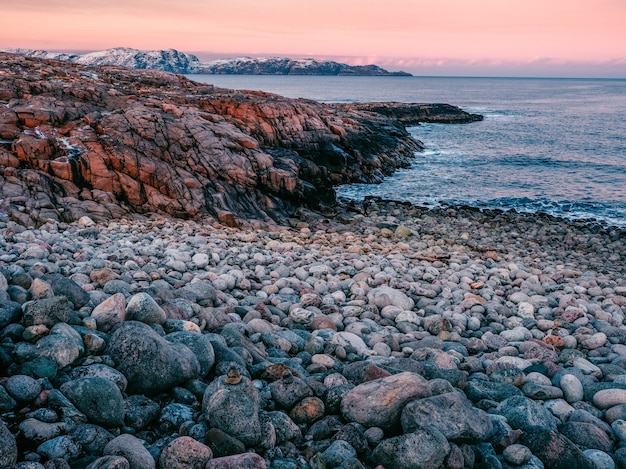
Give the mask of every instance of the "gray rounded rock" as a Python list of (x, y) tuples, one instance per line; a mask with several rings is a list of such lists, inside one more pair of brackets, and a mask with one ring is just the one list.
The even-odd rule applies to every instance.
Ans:
[(131, 468), (130, 464), (127, 459), (122, 456), (112, 456), (104, 456), (97, 459), (89, 464), (85, 469), (129, 469)]
[(130, 298), (126, 307), (126, 319), (137, 321), (147, 324), (163, 324), (167, 320), (167, 316), (165, 312), (156, 302), (151, 296), (144, 292), (141, 292)]
[(261, 423), (259, 417), (259, 396), (257, 390), (249, 379), (241, 375), (233, 367), (227, 376), (222, 376), (212, 382), (207, 389), (204, 395), (202, 405), (203, 412), (210, 425), (240, 440), (248, 446), (255, 446), (261, 442), (263, 435), (261, 435)]
[(162, 337), (149, 326), (143, 323), (135, 321), (127, 321), (118, 327), (111, 337), (107, 351), (116, 364), (116, 369), (123, 373), (128, 381), (127, 393), (132, 394), (144, 394), (150, 396), (170, 389), (200, 375), (200, 366), (194, 353), (186, 346), (169, 342)]
[(37, 453), (49, 459), (72, 459), (78, 456), (81, 451), (81, 446), (72, 436), (63, 435), (46, 441), (38, 446)]
[(165, 338), (165, 339), (173, 343), (179, 343), (186, 346), (195, 354), (200, 366), (200, 375), (203, 377), (209, 373), (215, 362), (215, 354), (211, 342), (207, 336), (192, 332), (181, 332), (169, 333)]
[(42, 389), (40, 382), (29, 376), (25, 375), (15, 375), (8, 378), (4, 385), (8, 393), (17, 401), (25, 403), (32, 401), (38, 396)]
[(62, 385), (60, 390), (70, 401), (94, 423), (107, 427), (117, 427), (123, 425), (124, 419), (124, 406), (123, 397), (118, 387), (110, 380), (99, 377), (88, 377), (67, 382)]
[(155, 461), (153, 457), (143, 444), (141, 440), (134, 436), (129, 434), (122, 434), (109, 442), (105, 447), (103, 451), (103, 456), (112, 455), (123, 456), (130, 464), (133, 469), (155, 469), (156, 465)]
[(484, 441), (491, 433), (493, 429), (492, 423), (487, 413), (472, 406), (471, 401), (460, 392), (454, 391), (413, 401), (407, 404), (401, 412), (401, 424), (405, 433), (409, 433), (421, 428), (435, 428), (450, 441), (457, 442), (475, 442)]
[(388, 439), (382, 441), (375, 449), (372, 457), (375, 463), (382, 465), (387, 469), (413, 469), (417, 468), (434, 469), (441, 467), (451, 448), (447, 440), (440, 432), (435, 429), (420, 429), (415, 432), (406, 434)]
[(574, 375), (570, 374), (566, 374), (561, 377), (559, 384), (563, 392), (565, 400), (570, 404), (581, 401), (584, 395), (583, 390), (583, 386), (579, 379)]
[(530, 449), (523, 445), (518, 444), (514, 444), (505, 448), (502, 454), (505, 461), (510, 464), (515, 465), (523, 465), (529, 462), (532, 456)]

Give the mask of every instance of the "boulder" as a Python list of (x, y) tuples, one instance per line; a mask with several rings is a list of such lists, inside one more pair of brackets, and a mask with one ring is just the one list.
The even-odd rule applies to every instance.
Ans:
[(401, 418), (402, 427), (405, 433), (413, 432), (419, 428), (436, 428), (450, 441), (457, 443), (476, 443), (486, 440), (490, 435), (493, 429), (492, 423), (487, 413), (472, 406), (471, 402), (460, 392), (454, 391), (413, 401), (407, 404), (402, 411)]
[(387, 430), (397, 429), (402, 410), (406, 404), (413, 400), (431, 396), (431, 390), (426, 379), (416, 373), (404, 372), (395, 375), (366, 382), (357, 386), (345, 394), (341, 402), (341, 413), (346, 420), (356, 422), (368, 427), (380, 427)]
[(200, 366), (194, 353), (184, 345), (167, 341), (146, 324), (134, 321), (127, 321), (118, 327), (112, 335), (107, 351), (116, 364), (116, 369), (122, 372), (128, 381), (127, 393), (132, 394), (144, 394), (150, 396), (168, 390), (189, 380), (200, 376)]

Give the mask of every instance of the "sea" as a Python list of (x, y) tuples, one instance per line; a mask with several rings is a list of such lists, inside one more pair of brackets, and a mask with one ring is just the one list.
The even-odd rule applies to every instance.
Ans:
[(337, 187), (338, 196), (359, 200), (367, 196), (406, 201), (428, 207), (447, 205), (547, 213), (562, 218), (587, 221), (626, 229), (626, 79), (568, 79), (432, 77), (265, 76), (217, 75), (188, 75), (191, 79), (230, 89), (262, 90), (294, 98), (305, 98), (323, 102), (370, 102), (447, 103), (484, 116), (484, 121), (467, 124), (424, 124), (409, 128), (410, 133), (425, 144), (425, 151), (417, 153), (410, 168), (400, 170), (380, 184), (354, 184)]

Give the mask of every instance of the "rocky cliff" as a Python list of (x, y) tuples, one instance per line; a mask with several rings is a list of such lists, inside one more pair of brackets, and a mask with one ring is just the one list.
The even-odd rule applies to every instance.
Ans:
[[(302, 205), (321, 210), (334, 204), (334, 185), (349, 182), (376, 182), (406, 164), (420, 147), (397, 118), (355, 106), (328, 105), (306, 100), (295, 100), (260, 92), (236, 92), (190, 81), (182, 76), (154, 71), (139, 71), (114, 66), (91, 67), (0, 52), (0, 212), (26, 226), (72, 221), (86, 214), (97, 221), (136, 213), (163, 212), (183, 219), (210, 214), (229, 224), (237, 224), (239, 219), (280, 220)], [(425, 106), (412, 105), (416, 112)]]

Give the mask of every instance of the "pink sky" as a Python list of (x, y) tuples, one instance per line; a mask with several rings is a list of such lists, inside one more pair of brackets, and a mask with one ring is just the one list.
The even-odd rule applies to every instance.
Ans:
[(422, 74), (452, 73), (483, 74), (492, 71), (513, 74), (611, 76), (626, 77), (626, 1), (620, 0), (332, 0), (100, 0), (0, 0), (2, 23), (0, 30), (0, 47), (17, 47), (53, 50), (97, 50), (120, 46), (142, 49), (175, 49), (191, 52), (206, 52), (205, 56), (276, 55), (299, 57), (339, 58), (349, 63), (375, 63), (394, 70), (401, 69)]

